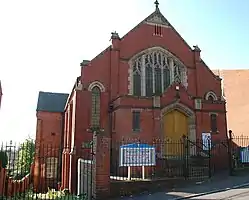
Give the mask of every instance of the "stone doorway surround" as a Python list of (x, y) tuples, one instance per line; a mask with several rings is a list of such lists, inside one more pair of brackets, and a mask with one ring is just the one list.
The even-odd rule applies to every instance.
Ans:
[[(161, 136), (164, 137), (165, 133), (163, 133), (163, 128), (164, 124), (163, 120), (163, 116), (170, 112), (174, 110), (177, 110), (185, 114), (188, 118), (188, 135), (187, 135), (189, 140), (195, 143), (196, 141), (196, 125), (195, 114), (193, 110), (183, 104), (178, 102), (175, 102), (171, 104), (164, 107), (161, 111), (161, 115), (160, 117), (161, 121), (160, 126), (161, 124)], [(196, 146), (194, 145), (190, 145), (190, 155), (195, 155), (196, 153)], [(164, 138), (162, 139), (166, 139), (168, 138)]]

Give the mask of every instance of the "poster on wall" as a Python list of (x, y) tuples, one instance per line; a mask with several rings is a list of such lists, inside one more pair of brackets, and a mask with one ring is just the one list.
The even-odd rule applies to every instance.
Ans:
[(211, 133), (202, 133), (202, 140), (203, 146), (203, 150), (208, 151), (206, 150), (210, 150), (212, 145), (211, 144)]

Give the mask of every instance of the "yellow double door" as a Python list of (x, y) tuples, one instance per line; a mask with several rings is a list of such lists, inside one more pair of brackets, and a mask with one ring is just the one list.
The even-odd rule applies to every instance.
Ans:
[(164, 136), (167, 140), (164, 145), (165, 145), (165, 152), (166, 156), (178, 156), (182, 154), (183, 150), (183, 146), (181, 140), (184, 134), (186, 137), (188, 134), (188, 117), (183, 113), (177, 110), (170, 111), (172, 112), (166, 113), (163, 117), (163, 126)]

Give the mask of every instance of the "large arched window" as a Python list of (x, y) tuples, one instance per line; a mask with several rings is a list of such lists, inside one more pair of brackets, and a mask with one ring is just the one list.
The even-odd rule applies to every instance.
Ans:
[(174, 82), (178, 83), (182, 83), (185, 87), (187, 86), (186, 69), (175, 57), (171, 55), (166, 53), (165, 51), (152, 49), (142, 53), (130, 62), (131, 66), (129, 78), (130, 83), (130, 87), (129, 87), (131, 95), (140, 96), (147, 96), (149, 97), (153, 95), (160, 95)]
[(98, 86), (94, 86), (91, 91), (92, 93), (92, 106), (91, 119), (91, 123), (92, 127), (99, 127), (100, 123), (100, 99), (101, 91), (99, 87)]

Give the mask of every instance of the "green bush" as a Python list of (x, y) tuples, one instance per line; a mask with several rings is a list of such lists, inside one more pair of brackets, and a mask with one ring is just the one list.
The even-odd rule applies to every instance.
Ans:
[(8, 156), (6, 152), (4, 151), (0, 151), (0, 160), (2, 164), (2, 168), (6, 168), (8, 164)]

